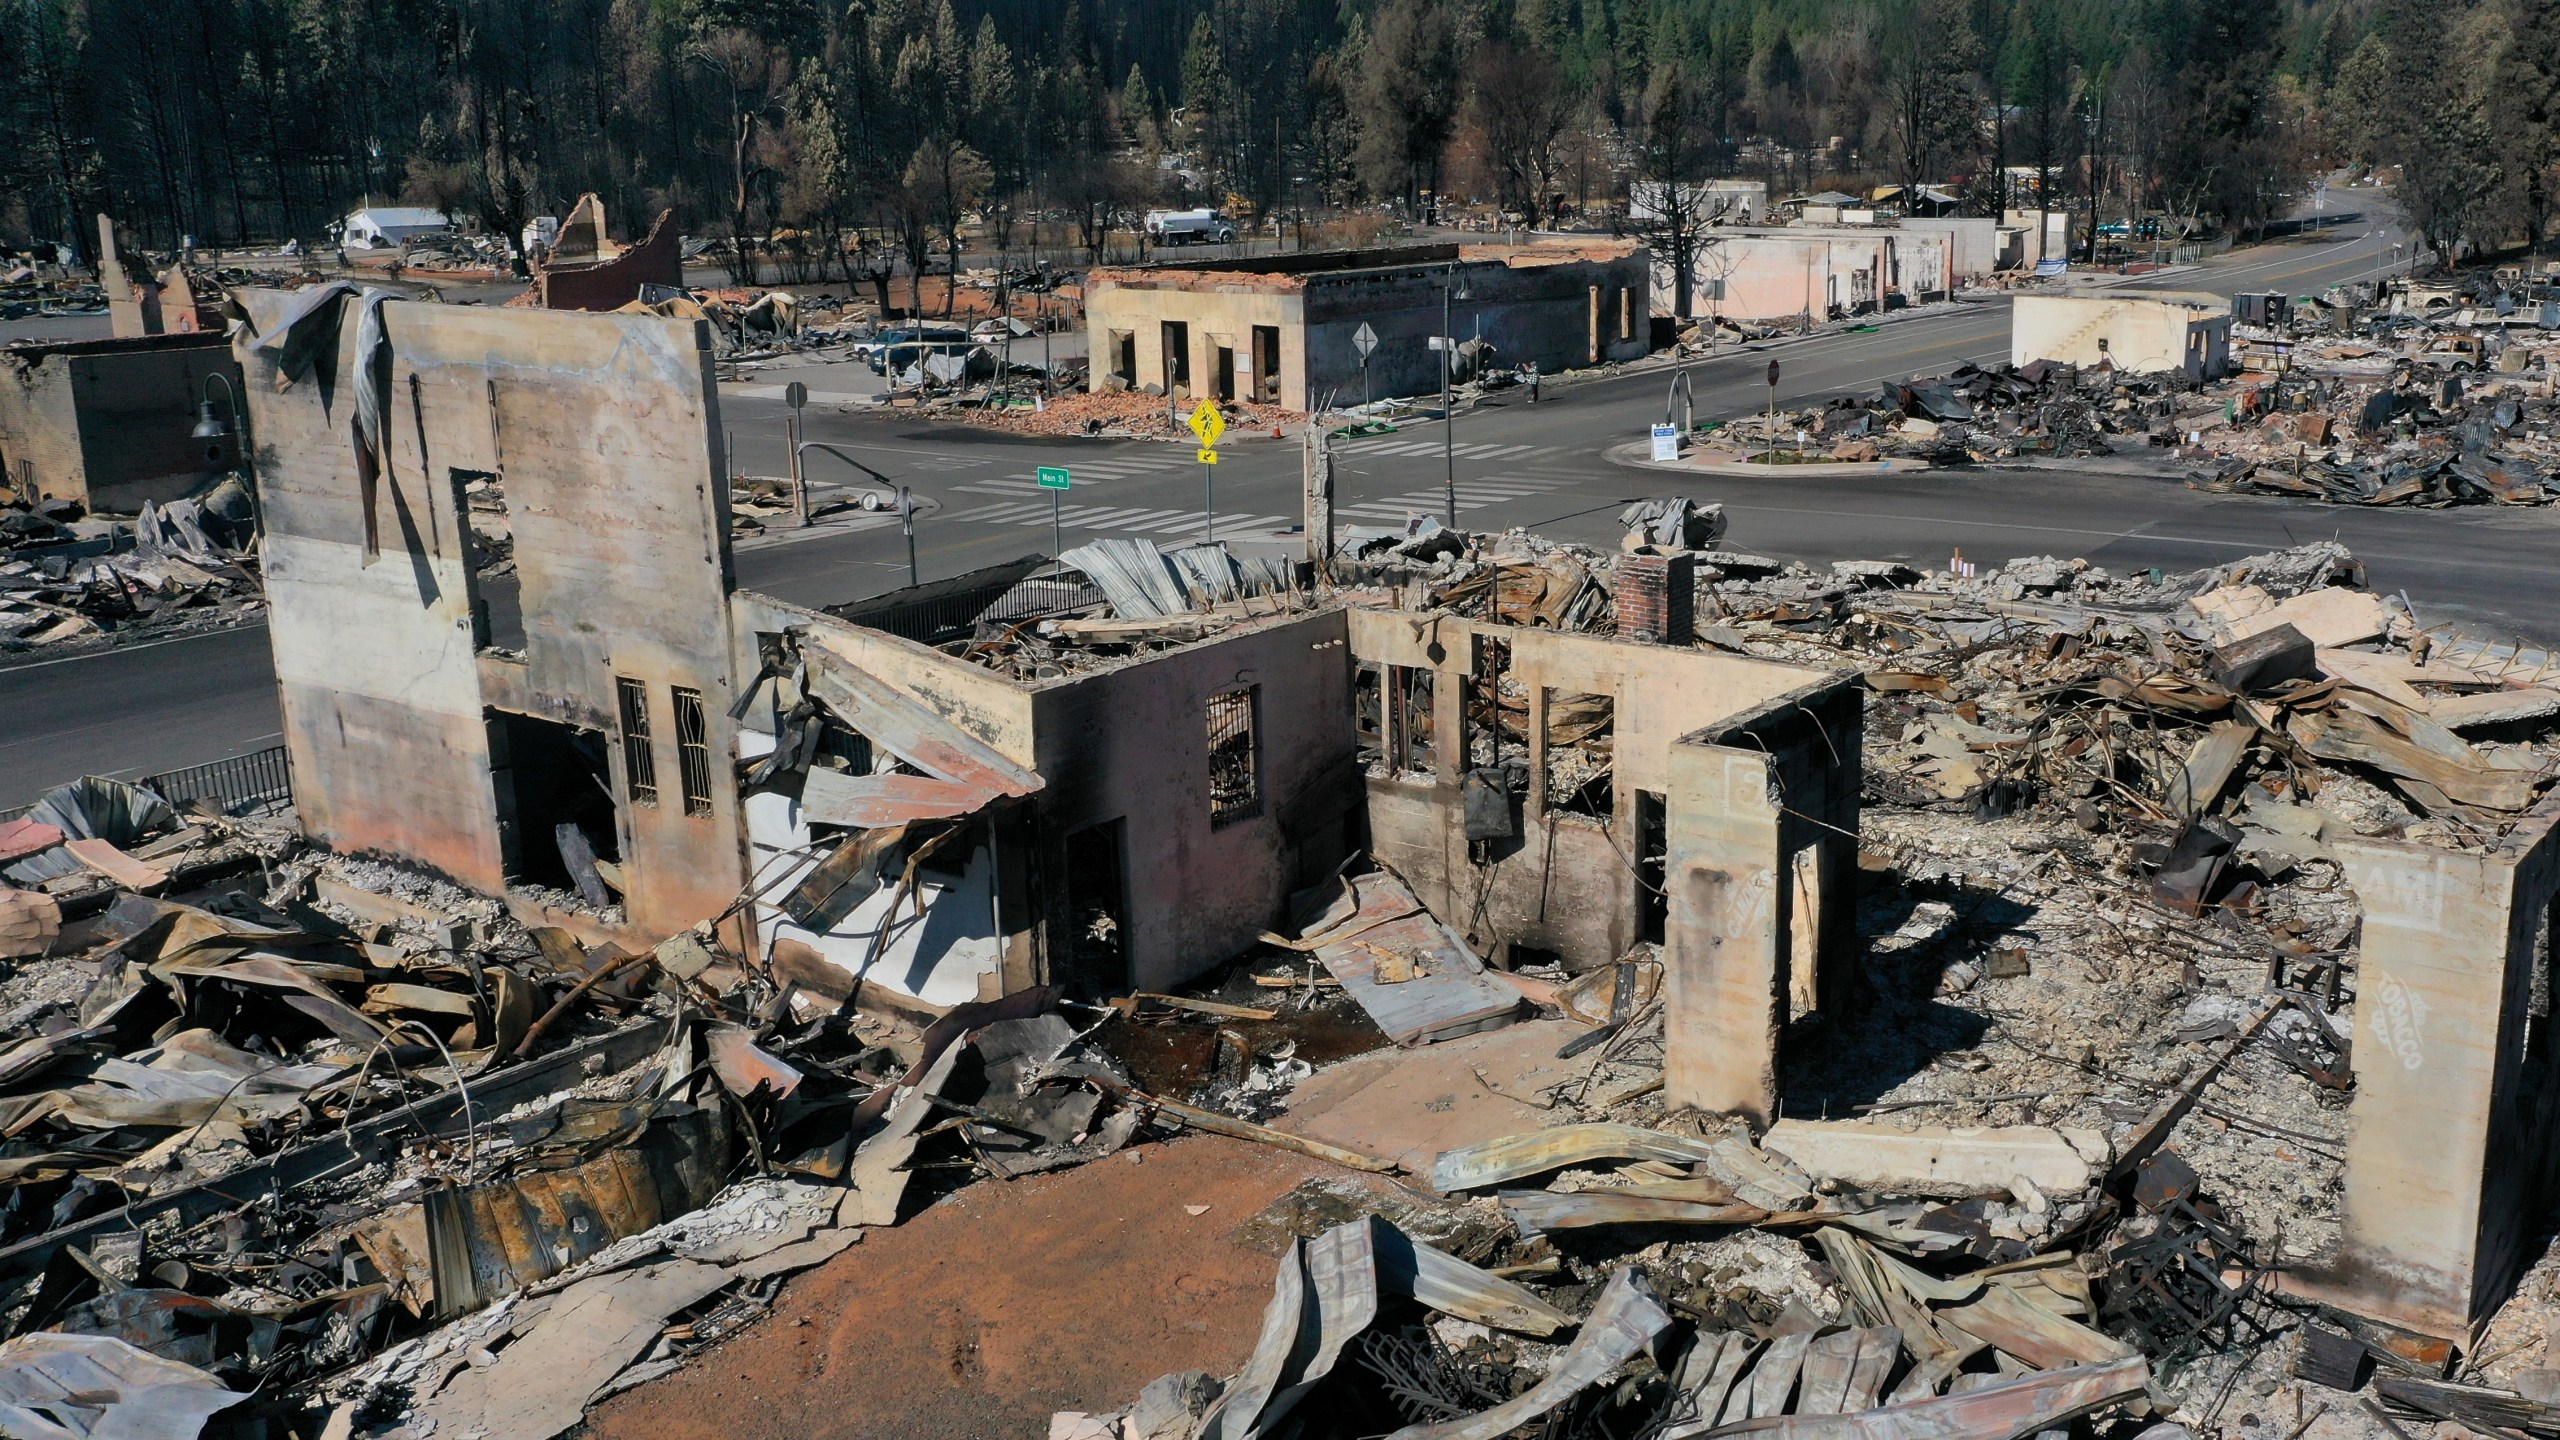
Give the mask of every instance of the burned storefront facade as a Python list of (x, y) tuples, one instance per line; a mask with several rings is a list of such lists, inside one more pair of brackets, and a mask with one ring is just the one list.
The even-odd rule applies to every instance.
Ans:
[(1630, 241), (1524, 245), (1419, 245), (1094, 269), (1086, 276), (1091, 388), (1268, 403), (1296, 410), (1438, 389), (1443, 359), (1432, 338), (1447, 333), (1462, 347), (1456, 361), (1461, 378), (1487, 365), (1513, 367), (1532, 362), (1548, 373), (1642, 358), (1651, 349), (1648, 251)]
[[(616, 880), (628, 931), (657, 938), (719, 913), (735, 891), (740, 835), (731, 741), (726, 522), (707, 329), (695, 321), (510, 312), (399, 301), (336, 288), (243, 297), (250, 319), (234, 341), (248, 384), (266, 526), (264, 547), (284, 726), (305, 832), (336, 851), (398, 856), (482, 894), (581, 892), (599, 910)], [(513, 544), (512, 585), (497, 585), (468, 495), (500, 495)], [(519, 613), (521, 636), (493, 631), (493, 599)]]

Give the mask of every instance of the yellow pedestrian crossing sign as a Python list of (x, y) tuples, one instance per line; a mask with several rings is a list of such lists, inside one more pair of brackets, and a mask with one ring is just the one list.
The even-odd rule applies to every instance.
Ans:
[(1203, 398), (1187, 418), (1188, 425), (1205, 447), (1214, 447), (1227, 428), (1227, 423), (1213, 400)]

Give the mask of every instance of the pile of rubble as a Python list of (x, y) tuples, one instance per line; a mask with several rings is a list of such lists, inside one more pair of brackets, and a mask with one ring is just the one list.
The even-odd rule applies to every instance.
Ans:
[(1907, 457), (1941, 465), (2040, 457), (2070, 458), (2116, 454), (2119, 444), (2173, 444), (2181, 416), (2198, 404), (2190, 391), (2165, 377), (2127, 375), (2106, 367), (2083, 369), (2040, 360), (2022, 367), (1963, 365), (1944, 376), (1885, 383), (1873, 397), (1841, 396), (1817, 407), (1738, 417), (1715, 428), (1718, 437), (1772, 455), (1778, 460), (1863, 462), (1888, 457)]
[[(2169, 577), (2040, 557), (1931, 575), (1891, 562), (1793, 566), (1728, 548), (1723, 511), (1680, 498), (1630, 506), (1617, 552), (1411, 524), (1346, 542), (1331, 599), (1604, 634), (1634, 613), (1633, 576), (1682, 576), (1679, 644), (1854, 673), (1868, 692), (1854, 994), (1829, 995), (1779, 1052), (1784, 1113), (1765, 1130), (1666, 1104), (1666, 958), (1651, 942), (1584, 972), (1491, 967), (1389, 867), (1360, 856), (1293, 897), (1284, 922), (1201, 990), (1074, 999), (1047, 985), (929, 1015), (751, 942), (732, 912), (642, 945), (582, 926), (620, 918), (612, 860), (560, 837), (587, 907), (494, 898), (308, 846), (278, 820), (225, 815), (105, 780), (64, 787), (0, 831), (0, 1067), (9, 1198), (0, 1208), (0, 1414), (78, 1415), (80, 1433), (556, 1436), (598, 1399), (674, 1370), (766, 1314), (781, 1283), (955, 1186), (1084, 1164), (1184, 1130), (1314, 1158), (1403, 1198), (1318, 1197), (1282, 1254), (1259, 1342), (1232, 1375), (1170, 1374), (1112, 1413), (1060, 1413), (1050, 1433), (1087, 1440), (1391, 1433), (1413, 1440), (1772, 1433), (1782, 1440), (2018, 1440), (2051, 1432), (2287, 1438), (2336, 1412), (2314, 1440), (2381, 1440), (2407, 1416), (2560, 1433), (2560, 1406), (2476, 1384), (2492, 1360), (2289, 1296), (2278, 1281), (2333, 1246), (2358, 1030), (2360, 914), (2337, 851), (2362, 836), (2478, 852), (2506, 838), (2560, 777), (2560, 677), (2547, 656), (2488, 652), (2367, 591), (2343, 548), (2317, 544)], [(1066, 557), (1099, 597), (1079, 614), (984, 622), (947, 646), (1024, 680), (1124, 661), (1315, 601), (1295, 567), (1106, 541)], [(1474, 1079), (1544, 1118), (1413, 1161), (1308, 1136), (1288, 1121), (1337, 1060), (1384, 1064), (1497, 1037), (1536, 1049), (1541, 1080)], [(848, 831), (782, 906), (796, 922), (889, 891), (893, 914), (964, 817)], [(1608, 708), (1548, 698), (1549, 805), (1608, 782), (1617, 740)], [(1489, 765), (1526, 749), (1527, 694), (1467, 686)], [(824, 684), (775, 756), (816, 750)], [(1354, 730), (1392, 702), (1353, 683)]]
[[(2228, 1408), (2366, 1386), (2386, 1411), (2339, 1412), (2325, 1433), (2383, 1436), (2389, 1415), (2548, 1426), (2560, 1408), (2470, 1384), (2492, 1360), (2284, 1295), (2275, 1278), (2335, 1248), (2355, 1028), (2359, 912), (2335, 846), (2363, 836), (2472, 852), (2494, 849), (2560, 779), (2560, 678), (2547, 655), (2471, 644), (2366, 591), (2347, 551), (2317, 544), (2182, 575), (2122, 575), (2050, 557), (1932, 576), (1890, 562), (1809, 569), (1721, 549), (1721, 512), (1680, 501), (1634, 506), (1622, 553), (1442, 531), (1427, 520), (1350, 544), (1336, 577), (1411, 608), (1605, 633), (1625, 557), (1680, 550), (1696, 563), (1697, 644), (1858, 673), (1870, 700), (1861, 919), (1869, 943), (1859, 1018), (1789, 1046), (1786, 1119), (1758, 1140), (1724, 1120), (1661, 1107), (1660, 963), (1649, 946), (1598, 972), (1492, 974), (1496, 999), (1589, 1026), (1590, 1071), (1537, 1097), (1557, 1127), (1441, 1155), (1429, 1174), (1449, 1234), (1474, 1237), (1445, 1254), (1375, 1217), (1309, 1236), (1284, 1258), (1260, 1347), (1236, 1375), (1173, 1374), (1115, 1415), (1061, 1414), (1052, 1433), (1096, 1438), (1260, 1433), (1294, 1415), (1314, 1433), (1690, 1435), (1745, 1422), (1791, 1434), (2024, 1436), (2093, 1414), (2131, 1434), (2145, 1419), (2229, 1433)], [(1427, 973), (1477, 973), (1404, 939), (1356, 956), (1358, 920), (1408, 910), (1410, 893), (1373, 874), (1291, 940), (1382, 1025), (1386, 954)], [(1033, 626), (1045, 642), (1176, 643), (1251, 618), (1242, 605), (1200, 602), (1140, 633)], [(1200, 1043), (1267, 1114), (1290, 1103), (1255, 1043)], [(1526, 696), (1468, 696), (1516, 733)], [(1608, 735), (1567, 736), (1605, 780)]]
[(88, 516), (75, 501), (0, 502), (0, 654), (78, 643), (118, 643), (182, 630), (226, 626), (251, 615), (263, 604), (255, 541), (255, 502), (246, 484), (235, 477), (219, 482), (199, 498), (145, 506), (133, 519)]
[(1067, 1016), (1053, 987), (957, 1007), (931, 1020), (841, 1003), (738, 952), (725, 918), (631, 949), (427, 877), (311, 849), (276, 816), (238, 818), (108, 779), (61, 787), (0, 830), (0, 1088), (6, 1088), (8, 1204), (0, 1207), (0, 1426), (13, 1433), (188, 1436), (496, 1434), (535, 1440), (574, 1429), (592, 1401), (670, 1370), (762, 1316), (785, 1275), (821, 1262), (915, 1206), (910, 1184), (1024, 1175), (1107, 1157), (1152, 1131), (1205, 1130), (1343, 1158), (1233, 1115), (1306, 1074), (1305, 1064), (1204, 1065), (1191, 1076), (1223, 1110), (1147, 1093), (1115, 1050), (1182, 1084), (1146, 1030), (1209, 1013), (1229, 1027), (1279, 1012), (1184, 997), (1139, 996)]

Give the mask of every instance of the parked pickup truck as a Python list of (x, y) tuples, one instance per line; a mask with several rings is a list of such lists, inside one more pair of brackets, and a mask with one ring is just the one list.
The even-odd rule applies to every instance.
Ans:
[(2485, 352), (2482, 339), (2476, 335), (2444, 334), (2432, 339), (2415, 358), (2416, 364), (2458, 372), (2469, 372), (2482, 368), (2485, 363)]
[(1196, 209), (1183, 211), (1149, 211), (1144, 218), (1144, 229), (1151, 240), (1160, 245), (1192, 243), (1232, 243), (1236, 237), (1234, 222), (1213, 209)]

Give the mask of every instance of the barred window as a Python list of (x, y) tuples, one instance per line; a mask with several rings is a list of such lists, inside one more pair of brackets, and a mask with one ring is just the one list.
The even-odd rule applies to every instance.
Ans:
[(1211, 696), (1206, 709), (1210, 760), (1210, 809), (1213, 828), (1256, 815), (1261, 810), (1256, 729), (1258, 686), (1246, 686)]
[(703, 697), (698, 690), (676, 687), (673, 691), (676, 732), (685, 810), (688, 816), (702, 817), (712, 815), (711, 768)]
[(616, 677), (622, 744), (624, 755), (628, 797), (634, 805), (655, 806), (658, 802), (650, 715), (645, 686), (641, 681), (627, 677)]

